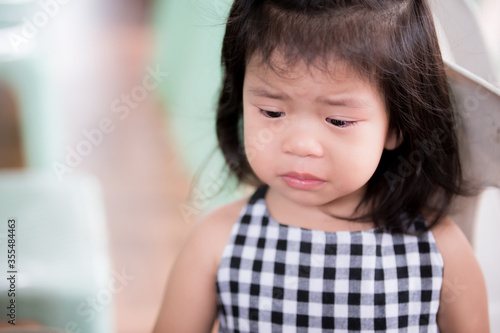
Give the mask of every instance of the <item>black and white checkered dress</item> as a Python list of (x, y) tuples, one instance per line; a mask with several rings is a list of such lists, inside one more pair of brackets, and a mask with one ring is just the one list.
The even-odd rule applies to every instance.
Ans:
[[(279, 224), (270, 217), (264, 199), (267, 187), (261, 187), (253, 195), (233, 227), (217, 271), (216, 283), (220, 332), (435, 332), (439, 332), (436, 322), (443, 272), (443, 261), (431, 232), (416, 236), (390, 232), (382, 228), (364, 231), (352, 231), (329, 232)], [(422, 227), (423, 220), (414, 225)]]

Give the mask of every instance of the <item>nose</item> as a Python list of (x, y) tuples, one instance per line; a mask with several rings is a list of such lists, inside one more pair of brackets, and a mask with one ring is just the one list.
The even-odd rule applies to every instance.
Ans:
[(300, 130), (296, 128), (296, 130), (289, 133), (283, 142), (282, 145), (283, 152), (285, 153), (294, 155), (298, 157), (322, 157), (324, 153), (323, 147), (319, 139), (319, 133), (312, 128), (306, 129), (302, 128)]

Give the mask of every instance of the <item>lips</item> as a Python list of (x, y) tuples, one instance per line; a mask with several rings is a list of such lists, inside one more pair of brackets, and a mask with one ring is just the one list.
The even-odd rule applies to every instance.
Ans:
[(310, 174), (304, 173), (289, 172), (285, 174), (281, 175), (281, 177), (287, 185), (295, 189), (304, 190), (313, 190), (318, 188), (326, 182), (326, 181), (316, 176)]

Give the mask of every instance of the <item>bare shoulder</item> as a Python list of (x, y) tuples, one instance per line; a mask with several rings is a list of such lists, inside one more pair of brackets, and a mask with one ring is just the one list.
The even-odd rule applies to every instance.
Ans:
[(244, 206), (250, 198), (246, 197), (241, 199), (224, 205), (215, 209), (200, 219), (197, 223), (199, 225), (210, 225), (213, 227), (227, 227), (226, 224), (233, 222), (235, 222)]
[(210, 239), (210, 243), (212, 251), (214, 269), (219, 266), (219, 261), (225, 246), (229, 238), (232, 227), (237, 221), (241, 211), (248, 201), (248, 197), (235, 201), (217, 208), (206, 215), (196, 222), (196, 224), (193, 229), (193, 234), (196, 234), (206, 239)]
[(436, 241), (436, 243), (440, 251), (445, 255), (458, 249), (463, 249), (464, 247), (468, 250), (473, 251), (465, 235), (455, 222), (452, 221), (449, 217), (445, 217), (438, 222), (431, 230)]
[(441, 219), (431, 230), (444, 262), (443, 275), (443, 281), (441, 289), (440, 304), (438, 315), (438, 322), (441, 332), (489, 332), (487, 295), (485, 282), (482, 272), (471, 245), (462, 231), (449, 217)]
[(469, 264), (478, 267), (473, 249), (465, 235), (457, 224), (448, 217), (445, 217), (434, 226), (431, 229), (433, 235), (444, 262), (444, 274), (447, 275), (451, 272), (454, 274), (460, 273), (460, 271), (464, 269), (464, 260)]
[(229, 236), (232, 226), (237, 220), (240, 212), (247, 200), (243, 199), (218, 208), (197, 222), (193, 225), (183, 244), (171, 270), (165, 291), (163, 303), (157, 321), (154, 332), (210, 332), (217, 314), (215, 285), (217, 268), (220, 255)]

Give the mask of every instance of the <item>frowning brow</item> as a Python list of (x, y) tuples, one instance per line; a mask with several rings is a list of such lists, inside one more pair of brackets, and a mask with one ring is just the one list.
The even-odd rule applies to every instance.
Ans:
[[(334, 98), (321, 96), (316, 98), (315, 102), (319, 104), (330, 106), (344, 106), (356, 108), (359, 108), (365, 105), (360, 99), (348, 97)], [(261, 87), (253, 87), (248, 89), (248, 93), (249, 92), (256, 96), (278, 100), (287, 101), (291, 99), (289, 95), (279, 92), (272, 92), (265, 89)]]
[(253, 88), (249, 88), (248, 91), (254, 95), (256, 96), (274, 99), (279, 100), (289, 100), (290, 98), (287, 94), (283, 93), (277, 93), (271, 92), (263, 88), (257, 87)]
[(317, 103), (330, 106), (345, 106), (355, 108), (360, 108), (367, 105), (364, 103), (362, 99), (356, 98), (347, 97), (337, 98), (319, 97), (316, 99), (316, 103)]

